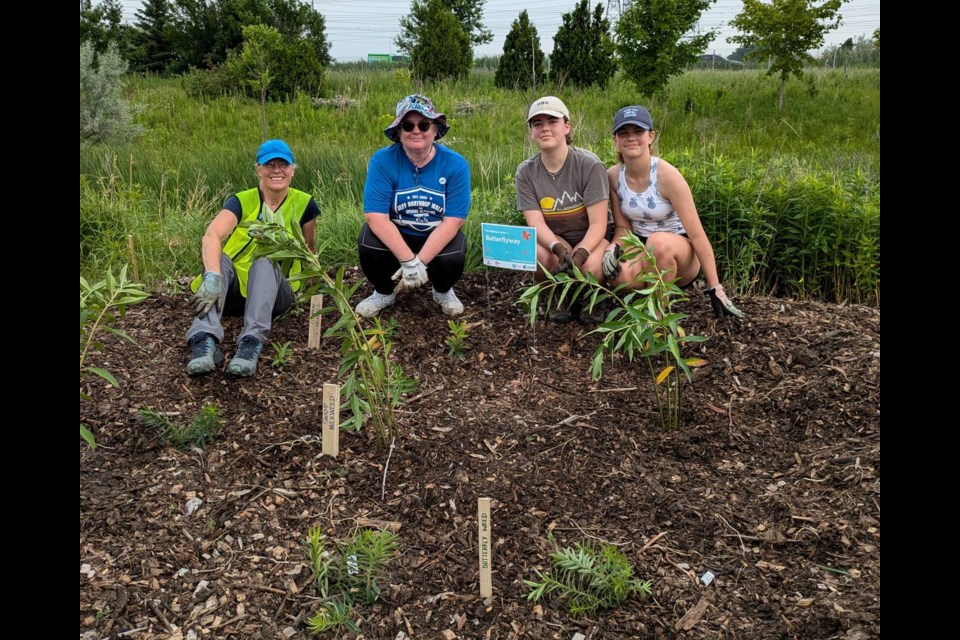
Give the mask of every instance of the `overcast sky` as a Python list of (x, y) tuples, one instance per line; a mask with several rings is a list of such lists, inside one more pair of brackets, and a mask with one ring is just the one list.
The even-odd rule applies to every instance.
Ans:
[[(311, 3), (326, 18), (327, 34), (333, 58), (340, 61), (353, 61), (365, 59), (368, 53), (396, 53), (393, 41), (399, 30), (399, 19), (408, 12), (411, 0), (315, 0)], [(484, 24), (494, 33), (494, 40), (475, 49), (476, 56), (501, 54), (507, 32), (524, 7), (540, 36), (542, 49), (549, 54), (553, 47), (553, 37), (562, 22), (562, 14), (571, 11), (579, 0), (487, 0), (484, 6)], [(847, 39), (863, 35), (868, 37), (880, 24), (880, 0), (850, 0), (841, 7), (842, 25), (827, 35), (827, 45), (841, 43)], [(706, 52), (726, 56), (737, 47), (726, 42), (726, 37), (735, 34), (728, 24), (742, 9), (742, 0), (718, 0), (703, 14), (700, 24), (701, 30), (719, 29), (719, 35)], [(125, 20), (132, 22), (141, 4), (141, 0), (123, 0)], [(595, 6), (598, 0), (592, 0), (590, 6)], [(607, 6), (607, 0), (599, 0)]]

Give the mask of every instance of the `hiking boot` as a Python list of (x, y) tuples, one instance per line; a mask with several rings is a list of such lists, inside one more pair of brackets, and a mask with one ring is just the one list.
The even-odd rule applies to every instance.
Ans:
[(188, 342), (192, 352), (192, 358), (187, 366), (187, 374), (192, 375), (199, 375), (208, 373), (214, 370), (218, 365), (224, 361), (224, 355), (219, 345), (213, 336), (205, 332), (199, 332), (191, 337)]
[(464, 310), (464, 306), (458, 298), (452, 288), (447, 291), (442, 293), (433, 288), (433, 298), (435, 302), (439, 304), (443, 312), (447, 315), (456, 316), (462, 314)]
[(588, 309), (586, 305), (581, 305), (577, 310), (577, 318), (581, 324), (588, 325), (597, 325), (602, 323), (605, 319), (605, 315), (600, 308), (600, 304), (595, 304), (592, 309)]
[(262, 344), (255, 338), (251, 336), (246, 336), (241, 339), (236, 352), (227, 369), (227, 372), (235, 376), (246, 377), (252, 376), (256, 371), (258, 361), (262, 348)]
[(572, 306), (566, 302), (559, 306), (549, 308), (547, 314), (547, 319), (552, 322), (559, 323), (569, 323), (574, 317)]
[(375, 291), (372, 295), (358, 303), (355, 309), (356, 313), (361, 316), (367, 318), (371, 318), (377, 315), (386, 308), (394, 304), (396, 300), (396, 293), (384, 294)]

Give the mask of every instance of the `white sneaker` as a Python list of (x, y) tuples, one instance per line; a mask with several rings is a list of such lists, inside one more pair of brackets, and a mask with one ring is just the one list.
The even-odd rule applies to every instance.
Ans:
[(443, 312), (447, 315), (455, 316), (463, 313), (464, 309), (463, 305), (456, 295), (452, 288), (446, 292), (441, 293), (433, 289), (433, 300), (440, 305)]
[(371, 318), (377, 315), (384, 309), (394, 304), (396, 300), (396, 292), (386, 295), (375, 291), (372, 295), (358, 303), (355, 309), (358, 314), (366, 318)]

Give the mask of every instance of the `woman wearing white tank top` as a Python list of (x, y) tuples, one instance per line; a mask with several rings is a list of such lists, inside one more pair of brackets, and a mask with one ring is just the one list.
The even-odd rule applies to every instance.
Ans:
[(652, 156), (651, 147), (655, 137), (651, 114), (642, 106), (628, 106), (619, 110), (614, 118), (613, 137), (619, 163), (607, 170), (611, 193), (610, 201), (616, 226), (614, 241), (604, 255), (603, 270), (612, 285), (626, 284), (631, 288), (642, 287), (635, 279), (648, 267), (642, 259), (620, 263), (621, 238), (633, 234), (641, 238), (654, 256), (659, 269), (671, 273), (678, 286), (686, 287), (703, 271), (714, 312), (719, 318), (725, 315), (744, 316), (727, 297), (719, 280), (713, 249), (703, 229), (689, 185), (678, 170), (663, 159)]

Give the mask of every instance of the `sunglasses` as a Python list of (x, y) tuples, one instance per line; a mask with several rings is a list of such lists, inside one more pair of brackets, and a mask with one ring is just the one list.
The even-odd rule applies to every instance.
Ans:
[(285, 171), (291, 167), (290, 163), (284, 160), (272, 160), (259, 165), (268, 169), (273, 170), (277, 169)]
[(427, 132), (434, 123), (430, 120), (424, 119), (418, 121), (416, 124), (412, 121), (405, 121), (401, 123), (401, 128), (406, 132), (412, 132), (416, 128), (423, 132)]

